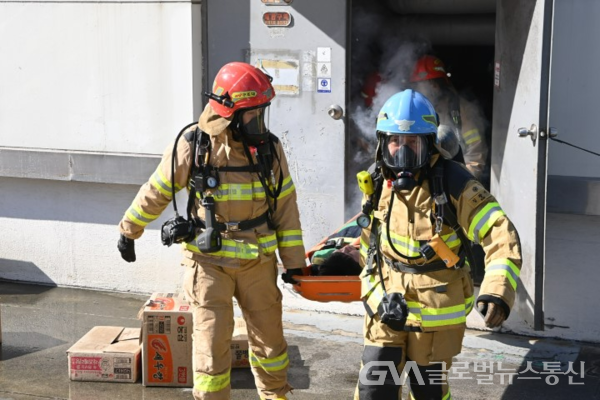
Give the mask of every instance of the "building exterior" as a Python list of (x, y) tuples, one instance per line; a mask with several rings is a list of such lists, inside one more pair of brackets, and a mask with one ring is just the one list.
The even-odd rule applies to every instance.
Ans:
[[(298, 193), (306, 244), (310, 246), (354, 213), (354, 166), (351, 125), (353, 71), (361, 69), (351, 50), (382, 26), (357, 23), (356, 0), (232, 0), (116, 2), (0, 1), (0, 248), (0, 278), (55, 285), (139, 292), (174, 290), (180, 287), (179, 250), (160, 245), (159, 228), (170, 215), (168, 211), (136, 243), (137, 263), (125, 264), (116, 249), (117, 224), (142, 183), (153, 173), (162, 152), (183, 126), (199, 117), (204, 103), (202, 92), (209, 89), (218, 68), (228, 61), (248, 61), (272, 73), (278, 94), (271, 108), (270, 127), (284, 143)], [(600, 148), (593, 105), (600, 85), (594, 74), (600, 55), (594, 39), (600, 36), (594, 16), (600, 14), (600, 4), (592, 0), (567, 2), (502, 0), (439, 0), (403, 2), (388, 0), (385, 11), (387, 34), (402, 26), (427, 36), (434, 47), (492, 54), (493, 76), (487, 89), (491, 109), (489, 185), (519, 230), (525, 257), (518, 312), (528, 331), (563, 338), (598, 341), (600, 322), (584, 313), (582, 306), (600, 301), (595, 249), (600, 245), (599, 158), (548, 139), (549, 135), (597, 152)], [(332, 303), (327, 309), (346, 309)]]

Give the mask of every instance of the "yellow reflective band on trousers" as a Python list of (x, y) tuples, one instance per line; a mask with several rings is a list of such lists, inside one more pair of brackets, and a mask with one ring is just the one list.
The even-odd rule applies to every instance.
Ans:
[(285, 369), (289, 364), (289, 360), (287, 352), (285, 352), (279, 356), (274, 358), (267, 358), (261, 359), (254, 354), (250, 349), (249, 351), (249, 357), (251, 366), (256, 368), (260, 368), (266, 371), (279, 371)]
[(466, 144), (468, 145), (472, 144), (481, 140), (481, 138), (478, 129), (472, 129), (468, 131), (467, 131), (463, 134), (463, 138), (464, 138)]
[(251, 183), (247, 183), (239, 184), (235, 183), (223, 184), (218, 187), (214, 193), (215, 202), (225, 202), (230, 200), (241, 201), (251, 201), (255, 199), (265, 199), (265, 193), (264, 189), (259, 181), (254, 181)]
[[(420, 256), (419, 250), (421, 245), (419, 241), (414, 240), (408, 237), (398, 235), (390, 231), (391, 235), (391, 240), (397, 250), (406, 255), (410, 257), (416, 257)], [(388, 240), (386, 229), (382, 229), (382, 244), (389, 245)]]
[(275, 235), (273, 234), (274, 235), (269, 235), (265, 237), (260, 237), (259, 236), (258, 241), (264, 253), (268, 254), (276, 251), (278, 247), (278, 243)]
[(210, 375), (194, 372), (194, 390), (202, 392), (217, 392), (222, 390), (226, 388), (230, 385), (230, 369), (225, 374), (217, 375)]
[(517, 282), (520, 276), (520, 270), (513, 262), (508, 259), (497, 259), (492, 261), (486, 266), (485, 271), (485, 276), (497, 275), (506, 277), (512, 286), (513, 290), (516, 290), (517, 286)]
[(286, 230), (282, 231), (277, 231), (277, 238), (279, 247), (288, 247), (301, 246), (303, 245), (302, 232), (301, 230)]
[(144, 227), (149, 223), (157, 219), (160, 215), (154, 215), (146, 213), (140, 208), (136, 204), (132, 204), (128, 210), (126, 211), (126, 215), (129, 220), (135, 224), (139, 226)]
[[(258, 258), (259, 253), (257, 244), (255, 245), (239, 241), (235, 241), (230, 239), (222, 239), (222, 247), (220, 251), (212, 253), (208, 253), (212, 256), (251, 260)], [(203, 254), (196, 245), (196, 241), (189, 243), (184, 243), (184, 248), (195, 253)]]
[[(421, 325), (426, 328), (433, 327), (437, 327), (462, 324), (466, 323), (466, 309), (465, 304), (458, 304), (460, 305), (440, 308), (431, 308), (429, 307), (420, 309)], [(417, 309), (416, 308), (412, 311), (416, 313)]]
[(498, 219), (505, 214), (497, 202), (491, 202), (481, 209), (475, 216), (471, 222), (468, 233), (468, 238), (473, 241), (479, 244), (487, 234), (489, 230)]
[[(172, 198), (172, 188), (171, 181), (165, 177), (161, 170), (157, 169), (153, 175), (151, 176), (150, 181), (151, 185), (164, 195), (165, 197)], [(175, 191), (177, 192), (183, 188), (175, 183)]]

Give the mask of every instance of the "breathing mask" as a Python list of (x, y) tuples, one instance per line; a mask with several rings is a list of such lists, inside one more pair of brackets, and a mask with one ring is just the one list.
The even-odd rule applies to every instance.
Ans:
[(239, 120), (239, 130), (244, 140), (251, 146), (258, 146), (268, 142), (270, 133), (266, 125), (268, 107), (271, 103), (267, 103), (258, 107), (240, 110), (238, 118)]
[(393, 183), (393, 187), (396, 192), (410, 191), (415, 187), (416, 183), (415, 177), (416, 171), (426, 165), (430, 157), (430, 153), (429, 144), (426, 135), (404, 134), (392, 134), (385, 132), (381, 132), (380, 137), (382, 141), (382, 156), (385, 166), (394, 173), (397, 178)]

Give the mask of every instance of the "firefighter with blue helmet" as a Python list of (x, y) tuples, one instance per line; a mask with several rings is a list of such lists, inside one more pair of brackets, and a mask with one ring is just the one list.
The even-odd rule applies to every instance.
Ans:
[[(375, 385), (383, 370), (395, 365), (399, 374), (404, 370), (408, 373), (411, 399), (451, 399), (446, 372), (451, 366), (452, 358), (460, 353), (466, 326), (466, 318), (475, 305), (482, 314), (487, 327), (499, 327), (508, 316), (513, 305), (522, 262), (521, 250), (517, 231), (495, 198), (467, 170), (463, 165), (445, 158), (443, 146), (438, 137), (438, 119), (435, 109), (424, 95), (409, 89), (393, 95), (383, 106), (378, 116), (376, 129), (378, 138), (375, 169), (372, 174), (375, 190), (365, 194), (364, 205), (370, 205), (370, 223), (361, 233), (362, 298), (366, 311), (364, 330), (364, 349), (355, 400), (395, 400), (401, 398), (402, 387), (390, 378)], [(475, 300), (469, 264), (469, 240), (481, 244), (486, 253), (486, 271), (479, 295)]]

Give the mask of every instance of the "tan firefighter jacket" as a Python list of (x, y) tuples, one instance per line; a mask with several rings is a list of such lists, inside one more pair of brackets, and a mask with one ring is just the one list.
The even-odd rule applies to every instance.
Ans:
[[(445, 161), (445, 193), (455, 209), (458, 222), (469, 239), (481, 245), (486, 253), (485, 260), (486, 268), (478, 299), (496, 302), (505, 309), (507, 316), (513, 304), (522, 261), (520, 244), (516, 230), (494, 197), (459, 164), (451, 161)], [(467, 262), (463, 268), (451, 268), (425, 273), (398, 272), (385, 263), (382, 270), (386, 292), (402, 292), (406, 299), (409, 313), (406, 326), (419, 327), (425, 332), (452, 329), (465, 326), (467, 314), (471, 311), (474, 304), (473, 289), (469, 266)], [(382, 256), (391, 261), (399, 261), (417, 268), (417, 264), (424, 264), (424, 258), (409, 260), (399, 256), (391, 249), (388, 240), (386, 220), (392, 195), (396, 196), (390, 218), (389, 239), (401, 254), (411, 257), (420, 257), (419, 247), (433, 238), (435, 226), (431, 219), (433, 203), (429, 181), (425, 179), (407, 195), (397, 196), (385, 181), (377, 210), (373, 214), (380, 222), (378, 235)], [(362, 295), (366, 305), (375, 312), (383, 294), (378, 270), (383, 265), (378, 265), (370, 275), (367, 268), (363, 268), (362, 279)], [(461, 243), (453, 229), (444, 222), (440, 236), (455, 254), (459, 254)], [(365, 265), (370, 242), (372, 224), (363, 230), (361, 238), (361, 264)], [(439, 262), (440, 258), (436, 256), (428, 262)], [(431, 166), (437, 161), (438, 155), (434, 155)]]
[[(277, 208), (271, 217), (276, 230), (270, 229), (267, 222), (246, 231), (222, 231), (222, 248), (218, 253), (200, 253), (195, 241), (183, 244), (184, 254), (188, 259), (231, 267), (239, 266), (244, 260), (257, 259), (260, 254), (273, 255), (277, 249), (284, 266), (289, 269), (305, 267), (305, 253), (294, 184), (291, 178), (282, 144), (279, 140), (275, 140), (277, 157), (273, 157), (273, 169), (276, 185), (279, 181), (279, 175), (283, 175), (282, 188), (277, 200)], [(202, 194), (214, 197), (217, 222), (241, 222), (259, 217), (268, 211), (267, 196), (256, 172), (243, 171), (218, 171), (219, 185), (214, 189), (208, 189)], [(120, 232), (131, 239), (140, 238), (147, 224), (157, 219), (169, 204), (172, 197), (171, 163), (173, 144), (167, 147), (158, 167), (147, 183), (142, 186), (119, 225)], [(210, 136), (212, 150), (208, 164), (217, 167), (247, 166), (249, 163), (241, 142), (233, 140), (232, 132), (228, 127), (230, 121), (219, 116), (207, 105), (200, 118), (198, 127)], [(178, 142), (175, 164), (175, 190), (189, 189), (193, 145), (184, 134)], [(197, 194), (193, 215), (204, 220), (204, 209)], [(180, 215), (186, 215), (187, 202), (178, 201), (177, 205)], [(271, 177), (267, 177), (267, 182), (272, 182)], [(196, 126), (191, 126), (190, 131), (195, 130)], [(258, 162), (253, 154), (254, 163)]]
[(463, 153), (463, 157), (468, 170), (479, 180), (482, 176), (487, 157), (488, 149), (484, 136), (484, 118), (479, 108), (474, 104), (470, 103), (463, 98), (460, 101), (461, 125), (461, 130), (460, 134), (461, 146)]

